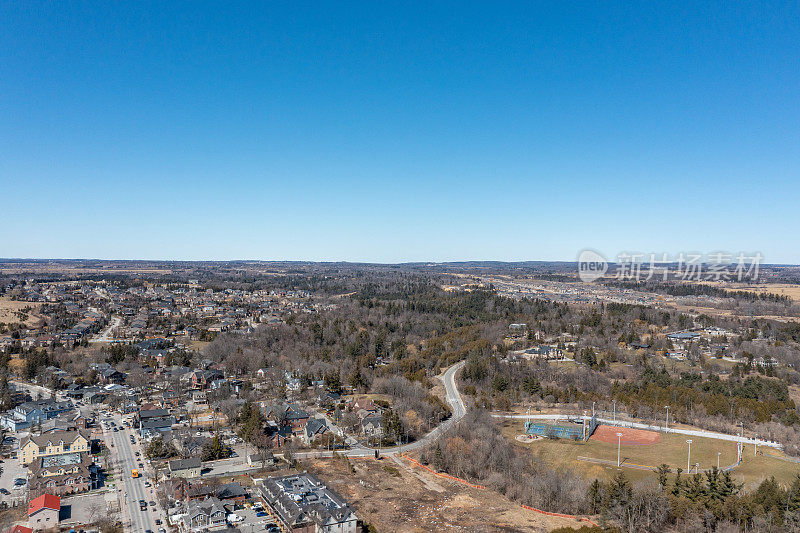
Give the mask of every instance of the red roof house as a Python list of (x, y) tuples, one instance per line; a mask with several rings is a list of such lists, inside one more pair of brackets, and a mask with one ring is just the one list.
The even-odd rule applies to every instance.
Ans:
[(61, 508), (60, 497), (50, 494), (44, 494), (30, 501), (28, 510), (29, 522), (29, 526), (34, 530), (40, 530), (53, 528), (58, 526), (60, 509)]
[(15, 525), (14, 527), (9, 530), (9, 533), (32, 533), (33, 530), (31, 528), (19, 525)]

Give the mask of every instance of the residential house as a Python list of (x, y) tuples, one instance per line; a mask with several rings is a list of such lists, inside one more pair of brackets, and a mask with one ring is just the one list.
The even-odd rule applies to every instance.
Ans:
[(202, 501), (194, 500), (190, 500), (187, 504), (187, 511), (182, 520), (183, 528), (187, 531), (199, 531), (225, 528), (227, 512), (224, 507), (221, 501), (213, 497), (209, 497)]
[(300, 435), (309, 419), (310, 415), (296, 404), (277, 403), (279, 404), (268, 405), (266, 409), (266, 416), (276, 421), (279, 425), (284, 425), (291, 428), (293, 434)]
[(43, 399), (35, 401), (25, 402), (17, 406), (13, 409), (3, 414), (0, 418), (0, 425), (4, 429), (15, 431), (19, 431), (41, 423), (73, 409), (73, 404), (69, 401), (58, 401), (51, 399)]
[(249, 453), (247, 457), (248, 465), (251, 468), (273, 466), (277, 463), (273, 453), (271, 451), (267, 451), (262, 454), (256, 453)]
[(168, 465), (169, 475), (170, 478), (181, 477), (188, 479), (196, 478), (201, 476), (201, 460), (198, 456), (186, 459), (181, 459), (169, 461)]
[(315, 418), (310, 418), (303, 429), (301, 438), (306, 445), (310, 445), (314, 440), (323, 435), (328, 431), (328, 427), (323, 419)]

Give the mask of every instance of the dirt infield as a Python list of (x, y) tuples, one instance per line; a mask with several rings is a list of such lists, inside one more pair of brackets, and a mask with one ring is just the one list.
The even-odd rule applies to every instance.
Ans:
[(602, 442), (617, 444), (618, 440), (617, 433), (622, 433), (621, 444), (626, 445), (646, 445), (658, 443), (661, 437), (658, 432), (653, 431), (604, 425), (598, 425), (590, 439)]

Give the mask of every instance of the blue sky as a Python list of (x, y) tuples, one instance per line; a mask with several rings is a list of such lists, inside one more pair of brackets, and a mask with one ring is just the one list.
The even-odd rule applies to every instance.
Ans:
[(587, 246), (604, 252), (761, 251), (767, 262), (800, 262), (800, 3), (531, 3), (303, 3), (106, 2), (0, 2), (0, 257), (349, 260), (378, 262), (472, 260), (572, 260)]

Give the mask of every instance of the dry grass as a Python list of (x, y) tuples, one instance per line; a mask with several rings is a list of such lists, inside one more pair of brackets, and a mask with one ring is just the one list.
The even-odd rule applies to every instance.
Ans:
[(41, 319), (37, 313), (41, 307), (40, 303), (27, 302), (21, 301), (13, 301), (7, 297), (0, 297), (0, 323), (21, 323), (20, 316), (17, 314), (28, 308), (32, 308), (26, 314), (26, 319), (23, 323), (29, 327), (37, 327)]
[[(522, 432), (522, 421), (508, 421), (503, 424), (503, 434), (519, 446), (529, 449), (541, 460), (556, 467), (567, 467), (575, 469), (589, 479), (609, 480), (620, 470), (615, 466), (604, 466), (576, 460), (580, 456), (617, 461), (617, 445), (591, 440), (585, 443), (562, 440), (540, 440), (529, 443), (521, 443), (513, 439)], [(787, 484), (800, 472), (800, 464), (787, 462), (777, 458), (784, 455), (776, 450), (761, 448), (763, 455), (753, 456), (753, 446), (745, 446), (742, 464), (733, 471), (734, 478), (750, 487), (773, 475), (779, 482)], [(662, 434), (658, 444), (622, 446), (622, 459), (625, 463), (656, 467), (663, 462), (667, 464), (674, 470), (679, 467), (686, 471), (688, 446), (686, 442), (687, 436), (672, 434)], [(736, 443), (722, 440), (697, 437), (692, 437), (691, 464), (699, 463), (701, 469), (717, 465), (717, 453), (721, 451), (720, 462), (721, 467), (736, 462)], [(622, 467), (623, 472), (631, 479), (655, 478), (654, 472)]]

